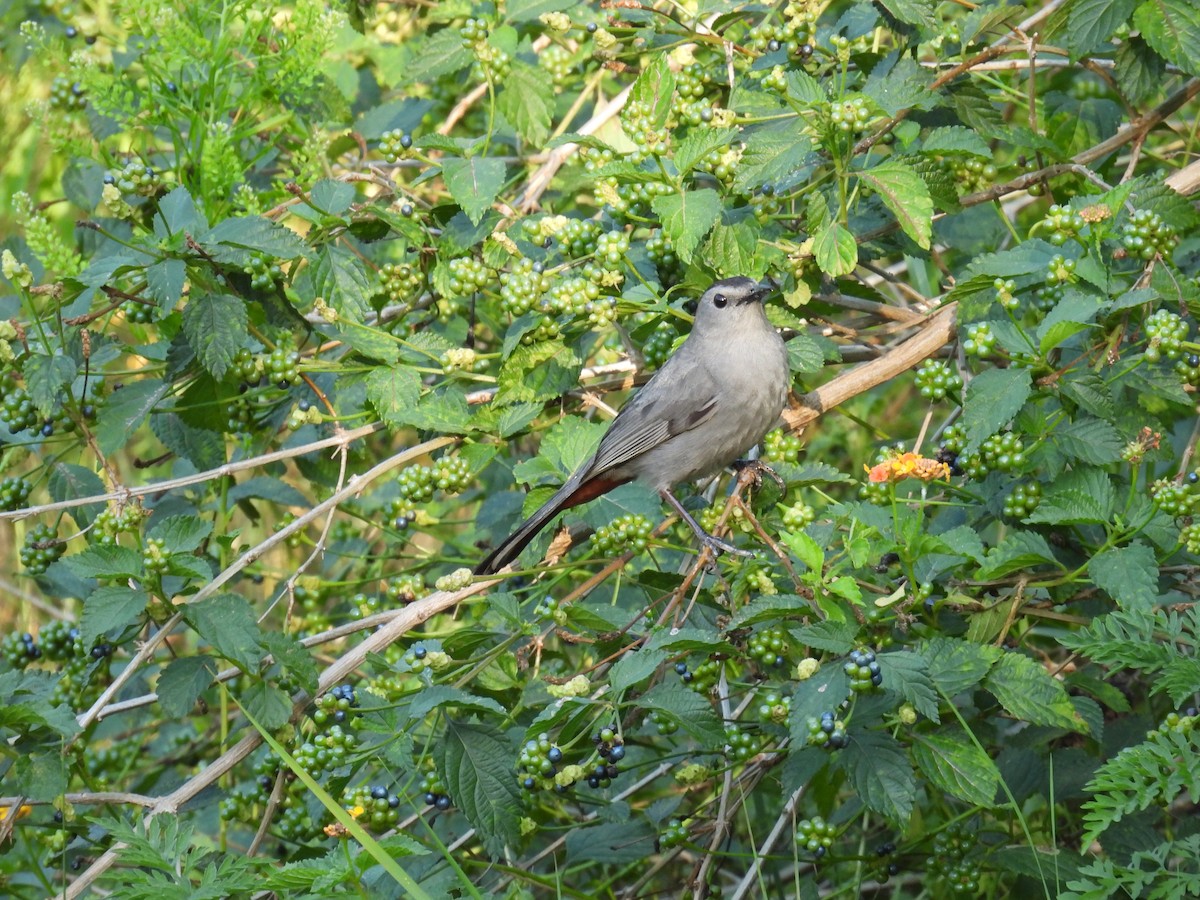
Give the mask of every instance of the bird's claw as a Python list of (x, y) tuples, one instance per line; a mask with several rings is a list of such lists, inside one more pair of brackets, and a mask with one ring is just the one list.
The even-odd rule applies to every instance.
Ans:
[(727, 553), (740, 557), (749, 558), (756, 556), (755, 552), (742, 549), (705, 532), (700, 539), (714, 554)]
[(778, 486), (782, 490), (787, 491), (787, 483), (772, 468), (760, 459), (738, 460), (733, 463), (734, 468), (738, 471), (740, 477), (744, 476), (753, 481), (756, 487), (761, 484), (763, 475), (769, 476)]

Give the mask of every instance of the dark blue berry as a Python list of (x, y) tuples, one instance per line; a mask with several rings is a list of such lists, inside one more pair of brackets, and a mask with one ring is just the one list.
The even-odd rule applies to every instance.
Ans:
[(400, 143), (402, 148), (407, 149), (411, 148), (412, 144), (412, 140), (411, 136), (406, 134), (401, 138)]
[(774, 52), (779, 50), (781, 46), (780, 41), (773, 39), (768, 42), (767, 47), (768, 51)]
[(422, 645), (418, 645), (413, 648), (413, 653), (416, 659), (420, 660), (426, 658), (428, 650)]
[(441, 795), (437, 797), (434, 805), (439, 810), (443, 811), (449, 809), (451, 805), (451, 802), (449, 797), (445, 795)]
[(614, 762), (620, 761), (625, 755), (625, 747), (622, 745), (616, 745), (611, 748), (608, 755), (608, 759)]
[(598, 28), (597, 24), (593, 22), (589, 22), (586, 27), (587, 33), (591, 34), (596, 32)]
[(171, 81), (167, 81), (165, 86), (168, 92), (175, 93), (179, 90), (175, 82)]
[(536, 779), (531, 776), (525, 778), (523, 782), (523, 786), (528, 790), (535, 790), (537, 786)]
[(74, 26), (67, 26), (65, 31), (66, 37), (70, 39), (74, 39), (78, 34), (78, 29)]
[(682, 676), (688, 672), (688, 667), (686, 662), (680, 661), (675, 664), (675, 670), (678, 674)]
[(400, 212), (403, 216), (408, 217), (413, 215), (414, 209), (411, 204), (406, 203), (401, 206)]
[(388, 795), (388, 807), (394, 809), (399, 807), (401, 802), (400, 798), (396, 795)]
[(374, 799), (383, 799), (387, 797), (387, 789), (381, 786), (376, 786), (371, 789), (370, 795)]
[(437, 800), (437, 796), (431, 792), (427, 792), (424, 796), (424, 799), (427, 805), (434, 805), (435, 801)]
[(552, 763), (558, 764), (563, 759), (563, 754), (560, 748), (556, 747), (551, 747), (547, 754), (547, 759)]
[(599, 788), (601, 779), (595, 775), (590, 775), (587, 780), (588, 786), (592, 788)]

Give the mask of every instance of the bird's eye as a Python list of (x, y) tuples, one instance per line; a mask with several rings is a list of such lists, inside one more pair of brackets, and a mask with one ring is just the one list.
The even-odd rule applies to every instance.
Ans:
[(716, 294), (713, 299), (714, 306), (719, 309), (725, 308), (728, 302), (728, 298), (722, 294)]

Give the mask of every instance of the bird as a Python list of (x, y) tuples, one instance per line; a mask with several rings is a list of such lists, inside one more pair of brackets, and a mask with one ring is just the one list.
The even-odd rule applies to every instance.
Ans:
[(618, 486), (637, 479), (655, 491), (689, 524), (699, 540), (716, 551), (742, 552), (704, 531), (673, 494), (672, 486), (718, 472), (758, 443), (778, 421), (787, 400), (791, 380), (786, 345), (766, 317), (762, 301), (775, 287), (739, 275), (714, 282), (699, 298), (692, 330), (680, 347), (619, 412), (602, 438), (594, 455), (569, 477), (562, 487), (476, 566), (475, 575), (493, 575), (510, 564), (546, 524), (559, 513), (604, 494)]

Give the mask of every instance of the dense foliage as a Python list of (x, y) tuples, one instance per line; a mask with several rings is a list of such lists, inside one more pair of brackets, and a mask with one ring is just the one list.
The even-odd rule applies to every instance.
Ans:
[[(572, 895), (1193, 897), (1200, 889), (1200, 756), (1196, 733), (1200, 479), (1194, 466), (1200, 360), (1200, 215), (1185, 193), (1199, 182), (1200, 13), (1192, 0), (645, 2), (515, 0), (327, 5), (311, 0), (16, 1), (4, 11), (0, 320), (0, 894), (24, 898), (101, 889), (111, 897)], [(659, 366), (688, 329), (687, 301), (718, 276), (775, 279), (768, 315), (787, 338), (797, 401), (760, 452), (777, 477), (725, 479), (686, 494), (700, 522), (756, 554), (709, 559), (651, 492), (632, 484), (567, 514), (533, 543), (517, 573), (475, 582), (469, 569), (584, 460), (632, 385)]]

